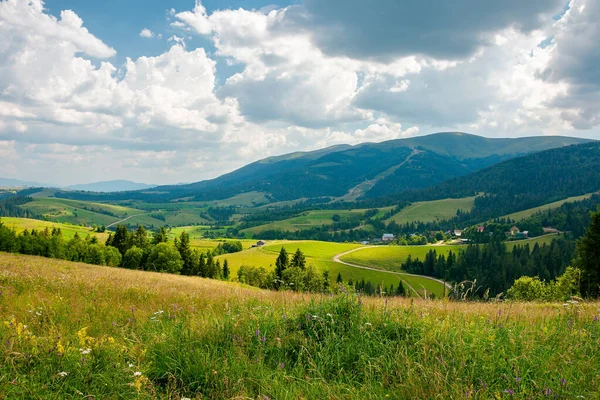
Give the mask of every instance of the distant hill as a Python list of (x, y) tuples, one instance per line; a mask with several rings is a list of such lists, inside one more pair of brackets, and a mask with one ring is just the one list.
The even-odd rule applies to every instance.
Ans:
[(394, 196), (397, 201), (421, 201), (448, 198), (460, 198), (485, 193), (477, 198), (471, 213), (473, 218), (483, 219), (496, 217), (535, 207), (566, 198), (600, 191), (600, 141), (547, 150), (504, 161), (468, 175), (451, 179), (429, 188), (401, 193)]
[(26, 181), (18, 180), (19, 179), (1, 178), (0, 176), (0, 187), (51, 187), (52, 185), (45, 184), (37, 182)]
[(149, 192), (131, 192), (106, 196), (102, 195), (63, 193), (64, 197), (92, 200), (140, 199), (153, 201), (179, 199), (183, 198), (202, 201), (224, 199), (243, 193), (253, 191), (264, 193), (273, 201), (282, 201), (302, 198), (329, 197), (350, 201), (362, 198), (382, 197), (402, 191), (426, 188), (456, 177), (463, 176), (502, 161), (534, 152), (586, 142), (590, 140), (567, 137), (550, 136), (507, 139), (492, 139), (464, 133), (446, 132), (425, 136), (352, 146), (342, 145), (310, 152), (298, 152), (261, 160), (214, 179), (183, 185), (160, 186)]
[(110, 180), (112, 181), (93, 182), (95, 183), (81, 184), (71, 185), (65, 188), (72, 190), (80, 191), (101, 192), (122, 192), (129, 191), (142, 190), (152, 188), (156, 185), (151, 185), (124, 180)]

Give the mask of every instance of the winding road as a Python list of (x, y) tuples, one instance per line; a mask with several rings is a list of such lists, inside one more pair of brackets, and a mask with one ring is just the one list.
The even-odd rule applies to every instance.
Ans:
[[(438, 279), (422, 275), (413, 274), (402, 272), (398, 272), (385, 270), (371, 267), (363, 266), (346, 262), (340, 259), (342, 257), (356, 251), (368, 248), (372, 248), (375, 246), (364, 246), (345, 252), (335, 255), (333, 259), (334, 262), (340, 263), (351, 267), (369, 270), (393, 274), (401, 276), (411, 276), (418, 277), (431, 280), (445, 285), (448, 290), (449, 290), (453, 287), (446, 282)], [(417, 296), (421, 297), (419, 293), (407, 282), (404, 279), (403, 281)]]
[(125, 218), (119, 221), (114, 222), (106, 226), (106, 228), (108, 228), (117, 224), (121, 223), (130, 219), (134, 217), (139, 216), (146, 214), (147, 213), (142, 213), (140, 214), (132, 215)]

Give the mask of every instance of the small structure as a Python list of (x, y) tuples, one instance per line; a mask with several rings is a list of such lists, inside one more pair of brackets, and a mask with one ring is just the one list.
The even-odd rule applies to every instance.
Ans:
[(371, 242), (364, 240), (366, 241), (362, 241), (361, 244), (363, 245), (367, 245)]
[(262, 247), (267, 244), (265, 243), (267, 242), (265, 242), (261, 240), (259, 241), (255, 244), (252, 245), (252, 247)]
[(386, 242), (387, 241), (391, 241), (395, 239), (395, 235), (386, 233), (384, 233), (382, 237), (382, 241)]
[(514, 235), (516, 239), (524, 239), (528, 238), (528, 231), (521, 231), (523, 232), (519, 232)]
[(462, 230), (454, 230), (453, 233), (454, 236), (457, 237), (461, 237), (463, 232)]
[(509, 230), (511, 236), (514, 236), (518, 234), (519, 232), (520, 234), (520, 230), (517, 226), (513, 226), (510, 230), (510, 232)]
[(480, 233), (483, 233), (485, 231), (485, 227), (481, 225), (477, 227), (477, 231)]

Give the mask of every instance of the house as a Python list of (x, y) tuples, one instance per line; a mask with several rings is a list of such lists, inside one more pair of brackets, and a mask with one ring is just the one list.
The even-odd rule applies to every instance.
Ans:
[(363, 245), (367, 245), (371, 242), (364, 240), (366, 241), (362, 241), (361, 244)]
[(384, 233), (382, 237), (382, 241), (386, 242), (387, 241), (391, 241), (395, 239), (395, 235), (391, 234)]
[(479, 233), (483, 233), (485, 231), (485, 227), (480, 225), (480, 226), (477, 227), (478, 234)]
[(509, 230), (511, 236), (514, 236), (520, 232), (520, 230), (517, 226), (513, 226), (510, 230), (510, 232)]
[(528, 238), (528, 231), (523, 231), (515, 234), (515, 237), (518, 239), (523, 239)]
[(253, 249), (255, 247), (261, 247), (267, 244), (265, 243), (267, 242), (265, 242), (261, 240), (262, 241), (259, 241), (255, 244), (252, 245)]
[(457, 237), (461, 237), (463, 232), (462, 230), (454, 230), (453, 233), (454, 236)]

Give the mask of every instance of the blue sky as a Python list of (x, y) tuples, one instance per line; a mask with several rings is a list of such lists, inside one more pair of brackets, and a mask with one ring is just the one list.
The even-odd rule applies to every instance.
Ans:
[(598, 50), (600, 3), (593, 0), (506, 0), (502, 2), (415, 0), (327, 0), (296, 0), (291, 2), (227, 1), (150, 1), (0, 0), (0, 141), (0, 177), (68, 184), (113, 179), (125, 179), (158, 184), (209, 179), (264, 157), (344, 143), (378, 142), (443, 131), (463, 131), (490, 137), (514, 137), (538, 135), (564, 135), (600, 139), (600, 60)]

